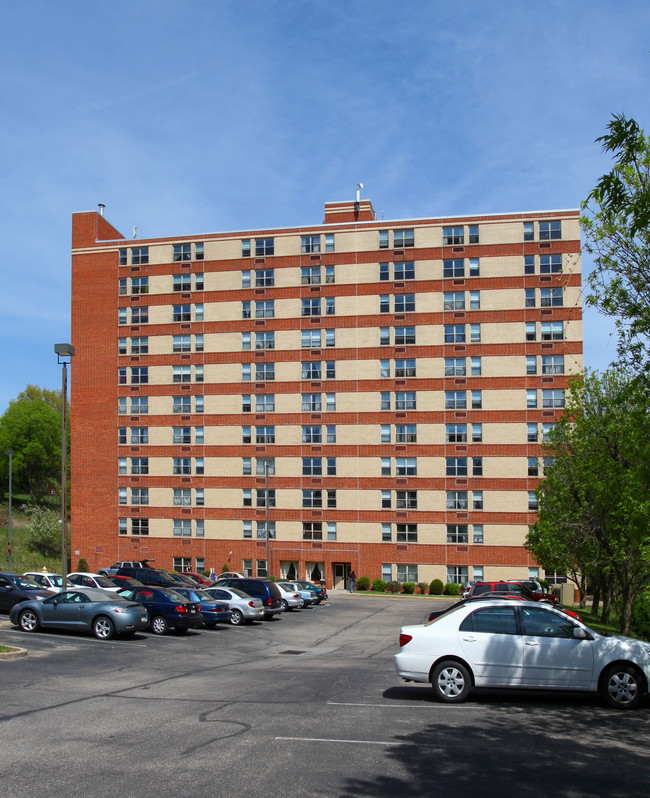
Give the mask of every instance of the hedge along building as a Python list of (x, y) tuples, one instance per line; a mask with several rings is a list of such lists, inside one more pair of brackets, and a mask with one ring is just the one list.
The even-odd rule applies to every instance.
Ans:
[(223, 568), (251, 574), (325, 579), (329, 586), (343, 586), (350, 571), (373, 578), (419, 581), (543, 576), (522, 545), (535, 516), (535, 486), (542, 473), (541, 440), (563, 406), (567, 378), (582, 369), (581, 279), (578, 210), (390, 221), (376, 219), (370, 201), (326, 203), (323, 225), (128, 241), (97, 212), (76, 213), (72, 219), (72, 344), (77, 348), (71, 371), (71, 488), (73, 557), (84, 557), (92, 570), (118, 560), (154, 559), (159, 568)]

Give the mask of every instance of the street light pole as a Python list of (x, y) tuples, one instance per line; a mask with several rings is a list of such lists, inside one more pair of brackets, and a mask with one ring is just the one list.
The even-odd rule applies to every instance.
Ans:
[(8, 572), (12, 573), (12, 460), (13, 450), (4, 450), (9, 459), (9, 482), (8, 486), (9, 490), (8, 515)]
[(266, 458), (264, 462), (265, 474), (265, 489), (266, 494), (265, 498), (266, 520), (266, 545), (267, 577), (268, 579), (270, 575), (270, 539), (269, 516), (269, 462)]
[(62, 421), (61, 444), (61, 507), (62, 541), (61, 547), (62, 557), (62, 583), (65, 587), (67, 575), (67, 369), (68, 361), (61, 359), (67, 357), (72, 358), (76, 352), (71, 344), (55, 344), (54, 349), (58, 359), (58, 363), (62, 365)]

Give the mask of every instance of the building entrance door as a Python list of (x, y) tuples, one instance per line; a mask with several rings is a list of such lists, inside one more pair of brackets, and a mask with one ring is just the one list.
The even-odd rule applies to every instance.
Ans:
[(349, 581), (349, 574), (351, 570), (351, 563), (333, 563), (333, 589), (347, 589)]

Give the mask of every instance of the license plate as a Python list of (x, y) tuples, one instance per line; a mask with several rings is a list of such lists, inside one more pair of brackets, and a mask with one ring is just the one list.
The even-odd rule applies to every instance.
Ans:
[(141, 621), (146, 622), (147, 620), (147, 616), (141, 616)]
[(197, 611), (193, 608), (191, 608), (190, 611), (191, 614), (193, 614)]

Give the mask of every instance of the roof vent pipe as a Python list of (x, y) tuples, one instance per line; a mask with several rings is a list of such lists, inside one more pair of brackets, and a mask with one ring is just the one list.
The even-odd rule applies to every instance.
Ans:
[(98, 206), (99, 211), (99, 215), (103, 217), (104, 215), (105, 204), (101, 203), (99, 203)]

